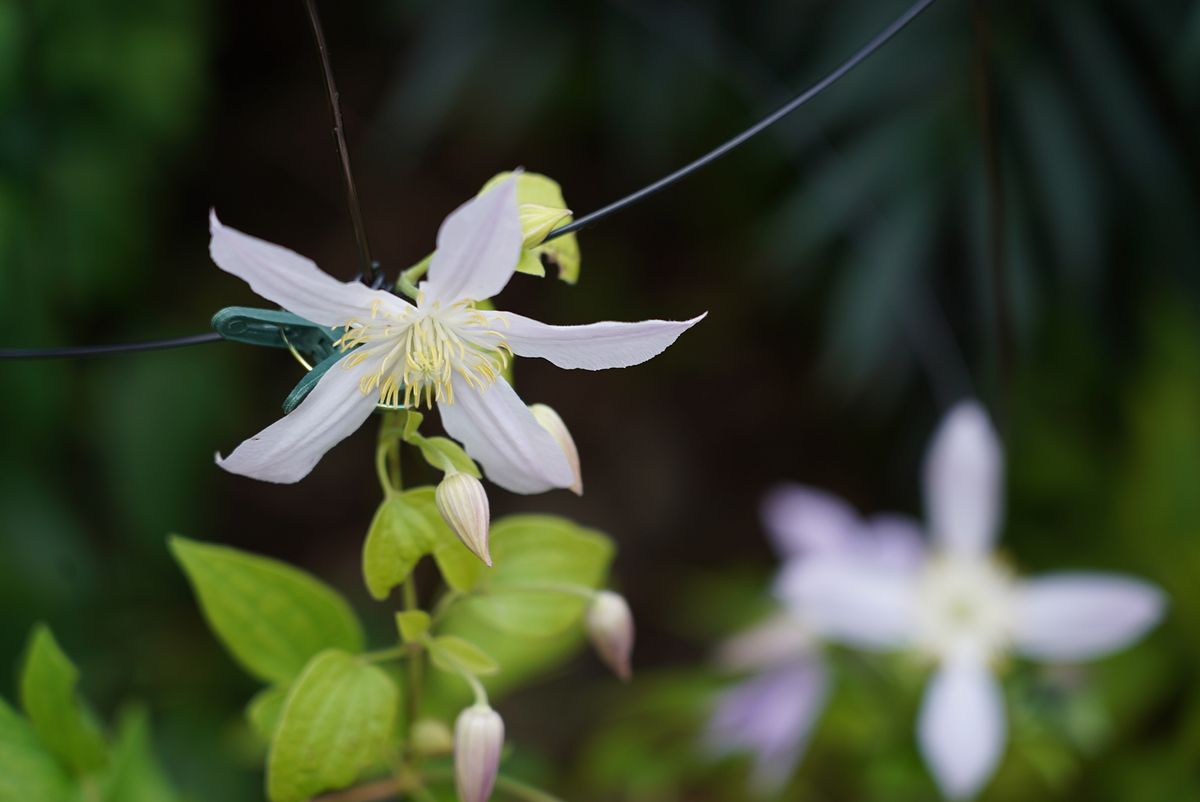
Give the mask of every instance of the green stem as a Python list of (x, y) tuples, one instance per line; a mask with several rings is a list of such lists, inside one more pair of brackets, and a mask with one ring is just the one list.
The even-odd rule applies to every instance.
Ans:
[(415, 656), (413, 651), (407, 644), (376, 651), (367, 652), (362, 655), (362, 659), (372, 663), (385, 662), (403, 659)]
[(504, 775), (498, 775), (495, 787), (511, 797), (529, 802), (564, 802), (561, 799), (539, 789)]
[[(410, 731), (420, 712), (420, 706), (423, 677), (423, 660), (418, 657), (409, 661), (408, 672), (408, 691), (406, 695), (407, 711), (407, 725)], [(403, 603), (405, 611), (419, 610), (415, 580), (411, 574), (403, 584)]]

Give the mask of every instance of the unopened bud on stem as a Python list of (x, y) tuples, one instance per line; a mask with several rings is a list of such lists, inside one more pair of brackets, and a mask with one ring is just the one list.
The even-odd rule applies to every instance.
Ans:
[(523, 233), (523, 247), (531, 248), (541, 244), (553, 229), (572, 214), (569, 209), (557, 208), (531, 203), (520, 204), (519, 211), (519, 218)]
[(486, 704), (476, 704), (465, 709), (459, 714), (455, 728), (455, 752), (454, 761), (456, 788), (460, 802), (487, 802), (492, 792), (496, 780), (504, 737), (504, 726), (501, 717)]
[(539, 424), (550, 433), (565, 455), (576, 479), (569, 489), (577, 495), (582, 495), (583, 489), (580, 462), (578, 451), (573, 439), (562, 419), (555, 410), (547, 405), (538, 403), (528, 406)]
[(435, 491), (435, 502), (442, 517), (464, 544), (488, 566), (492, 565), (489, 549), (490, 508), (485, 488), (479, 480), (467, 473), (453, 472), (446, 475)]
[(595, 596), (587, 612), (586, 622), (590, 638), (598, 654), (620, 679), (627, 682), (631, 676), (631, 657), (635, 636), (634, 622), (629, 606), (623, 597), (611, 591), (599, 591)]

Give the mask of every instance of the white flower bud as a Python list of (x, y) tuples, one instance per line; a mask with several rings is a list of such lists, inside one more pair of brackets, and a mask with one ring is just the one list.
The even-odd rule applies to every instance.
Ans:
[(463, 710), (458, 716), (455, 727), (455, 756), (454, 761), (456, 788), (460, 802), (487, 802), (491, 795), (498, 771), (501, 752), (504, 740), (504, 726), (501, 717), (492, 709), (484, 704), (476, 704)]
[(492, 565), (489, 549), (490, 508), (485, 488), (479, 480), (467, 473), (455, 472), (446, 475), (435, 491), (435, 501), (440, 514), (464, 544), (488, 566)]
[(539, 424), (550, 433), (565, 455), (576, 479), (569, 489), (577, 495), (582, 495), (583, 488), (579, 455), (574, 441), (562, 419), (555, 410), (547, 405), (538, 403), (528, 406)]
[(628, 604), (621, 595), (609, 591), (600, 591), (595, 596), (587, 612), (586, 622), (590, 638), (598, 654), (620, 679), (627, 682), (631, 676), (631, 657), (635, 636), (634, 622)]
[(524, 203), (519, 206), (519, 219), (524, 236), (523, 247), (532, 248), (542, 243), (548, 234), (562, 221), (571, 215), (571, 210), (530, 203)]

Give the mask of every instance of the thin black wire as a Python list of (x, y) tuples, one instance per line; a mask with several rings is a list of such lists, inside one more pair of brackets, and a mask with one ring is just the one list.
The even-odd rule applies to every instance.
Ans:
[(792, 100), (768, 116), (699, 158), (653, 183), (553, 231), (546, 237), (547, 241), (579, 230), (606, 217), (615, 212), (637, 203), (664, 189), (728, 153), (803, 106), (848, 73), (890, 40), (931, 5), (936, 0), (918, 0), (881, 32), (853, 54), (837, 68)]
[[(937, 0), (918, 0), (914, 4), (835, 69), (792, 100), (774, 112), (706, 154), (655, 182), (551, 232), (547, 241), (579, 230), (655, 194), (728, 153), (806, 104), (877, 51)], [(125, 344), (58, 348), (0, 349), (0, 360), (77, 357), (162, 349), (216, 341), (221, 336), (211, 333), (178, 338)], [(370, 259), (349, 165), (349, 158), (345, 146), (336, 91), (313, 0), (306, 0), (322, 60), (328, 97), (335, 121), (335, 133), (343, 166), (356, 237), (361, 233), (360, 252), (366, 260), (370, 271)]]

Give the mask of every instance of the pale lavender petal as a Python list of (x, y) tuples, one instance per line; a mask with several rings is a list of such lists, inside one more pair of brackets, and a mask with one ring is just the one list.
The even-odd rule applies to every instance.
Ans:
[(401, 299), (386, 292), (371, 289), (360, 282), (341, 282), (320, 270), (313, 261), (285, 248), (245, 234), (221, 224), (214, 211), (210, 216), (210, 253), (213, 260), (221, 269), (242, 279), (260, 296), (303, 318), (319, 325), (332, 327), (341, 326), (353, 319), (368, 317), (376, 301), (387, 309), (398, 309), (409, 305)]
[(949, 660), (938, 669), (927, 685), (918, 720), (918, 740), (923, 755), (944, 795), (951, 799), (965, 799), (974, 796), (993, 774), (1002, 755), (1006, 738), (1006, 725), (1003, 694), (984, 662), (973, 657), (962, 656)]
[(755, 755), (753, 782), (763, 791), (777, 791), (792, 774), (803, 752), (811, 730), (826, 703), (829, 679), (823, 661), (815, 657), (785, 666), (752, 678), (726, 692), (718, 701), (705, 736), (708, 749), (718, 755), (749, 751)]
[(497, 328), (512, 351), (519, 356), (546, 359), (560, 368), (596, 370), (627, 367), (642, 363), (660, 354), (685, 331), (705, 317), (706, 313), (686, 321), (602, 322), (584, 325), (567, 326), (549, 325), (511, 312), (488, 313), (503, 323)]
[(934, 541), (947, 551), (976, 556), (990, 550), (998, 530), (1002, 502), (1003, 458), (1001, 445), (984, 408), (976, 402), (962, 402), (947, 414), (933, 440), (925, 462), (924, 487), (929, 525)]
[(421, 286), (427, 304), (438, 302), (445, 305), (461, 300), (483, 301), (502, 291), (514, 272), (522, 248), (523, 234), (518, 213), (515, 178), (509, 178), (495, 187), (463, 204), (444, 220), (437, 235), (437, 248), (432, 257), (427, 278)]
[(803, 557), (811, 554), (835, 552), (849, 549), (862, 524), (858, 514), (846, 503), (832, 494), (799, 484), (785, 484), (774, 489), (765, 496), (761, 509), (761, 515), (769, 536), (779, 553), (786, 558)]
[(378, 399), (377, 394), (364, 394), (359, 390), (359, 375), (339, 362), (327, 372), (297, 408), (256, 435), (243, 442), (226, 458), (216, 457), (217, 464), (227, 471), (265, 481), (279, 483), (294, 483), (305, 477), (328, 450), (360, 427), (373, 410)]
[(566, 456), (553, 437), (538, 421), (509, 384), (501, 377), (483, 391), (468, 385), (460, 375), (452, 379), (453, 403), (438, 402), (443, 424), (450, 436), (462, 443), (471, 457), (481, 464), (486, 475), (492, 482), (516, 493), (529, 494), (542, 492), (555, 488), (569, 488), (575, 483), (575, 474)]
[(787, 612), (780, 612), (746, 631), (732, 637), (722, 643), (717, 653), (717, 662), (721, 667), (731, 671), (761, 670), (794, 661), (800, 657), (813, 652), (817, 647), (817, 640), (811, 627), (805, 624), (802, 619)]
[(1151, 584), (1122, 575), (1087, 572), (1053, 574), (1021, 582), (1017, 592), (1017, 612), (1014, 645), (1019, 653), (1031, 658), (1071, 661), (1095, 658), (1121, 650), (1140, 638), (1160, 620), (1165, 604), (1165, 597), (1161, 590)]
[(789, 562), (780, 575), (774, 589), (791, 611), (811, 624), (822, 637), (866, 649), (891, 650), (908, 646), (914, 636), (916, 576), (912, 571), (901, 571), (863, 561), (830, 555)]
[(862, 537), (862, 552), (865, 558), (872, 560), (883, 566), (904, 570), (915, 570), (923, 564), (927, 555), (920, 525), (914, 520), (906, 516), (891, 514), (883, 514), (869, 518), (865, 524)]

